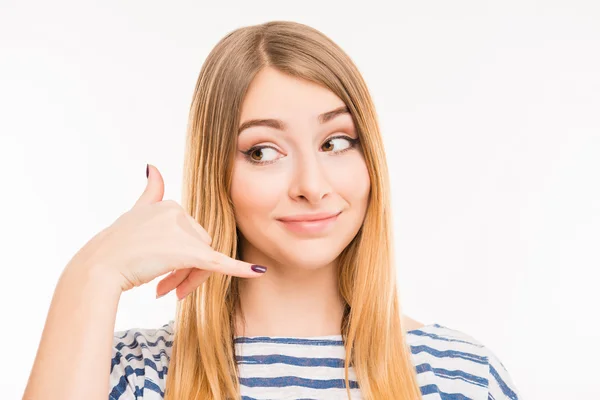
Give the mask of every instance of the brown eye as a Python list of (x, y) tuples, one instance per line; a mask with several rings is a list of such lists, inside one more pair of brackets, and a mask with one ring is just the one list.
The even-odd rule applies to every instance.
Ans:
[[(244, 159), (250, 163), (260, 166), (270, 164), (282, 157), (277, 157), (278, 150), (276, 148), (269, 146), (254, 146), (247, 150), (240, 152), (244, 155)], [(359, 143), (359, 139), (357, 137), (356, 139), (346, 135), (337, 135), (329, 138), (322, 146), (325, 152), (331, 152), (333, 155), (337, 155), (353, 149)], [(272, 151), (273, 158), (269, 159), (269, 151)], [(337, 148), (340, 146), (339, 141), (341, 144), (341, 148)], [(344, 140), (346, 144), (344, 147)]]
[[(343, 135), (345, 136), (339, 136), (333, 137), (327, 140), (323, 145), (323, 149), (326, 151), (332, 151), (335, 146), (333, 146), (334, 142), (336, 143), (340, 142), (342, 147), (337, 149), (334, 153), (339, 153), (349, 149), (353, 147), (357, 140), (350, 137)], [(343, 145), (344, 141), (346, 142), (346, 146)], [(338, 143), (338, 147), (340, 146)]]
[[(268, 146), (255, 146), (245, 151), (243, 151), (244, 157), (247, 161), (256, 164), (264, 165), (262, 164), (268, 164), (277, 160), (277, 158), (274, 158), (268, 161), (268, 153), (269, 151), (273, 152), (273, 155), (276, 156), (278, 151), (272, 147)], [(263, 159), (267, 157), (267, 160)]]
[[(261, 161), (262, 157), (262, 150), (263, 149), (260, 148), (256, 149), (250, 153), (250, 157), (254, 160), (257, 161)], [(260, 154), (259, 158), (255, 158), (254, 155), (258, 155), (256, 154)]]

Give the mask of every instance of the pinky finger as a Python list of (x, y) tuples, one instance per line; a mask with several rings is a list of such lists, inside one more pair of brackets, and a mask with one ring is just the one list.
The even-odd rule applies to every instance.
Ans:
[(191, 272), (192, 272), (193, 268), (185, 268), (187, 269), (175, 270), (170, 273), (157, 284), (156, 289), (156, 297), (157, 299), (164, 296), (169, 293), (183, 282)]
[(177, 286), (176, 291), (178, 299), (180, 300), (187, 296), (188, 294), (192, 292), (203, 283), (209, 277), (212, 271), (207, 270), (195, 269), (190, 272), (190, 274)]

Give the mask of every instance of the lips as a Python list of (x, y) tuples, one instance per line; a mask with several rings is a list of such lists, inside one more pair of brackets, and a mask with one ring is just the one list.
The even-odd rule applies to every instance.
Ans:
[(321, 221), (329, 219), (336, 216), (342, 212), (335, 212), (331, 213), (327, 212), (322, 212), (324, 213), (308, 214), (299, 215), (277, 218), (283, 222), (306, 222)]
[(278, 219), (283, 225), (287, 229), (297, 234), (306, 235), (320, 235), (327, 234), (332, 228), (341, 212), (335, 213), (326, 213), (307, 215), (299, 215), (291, 217), (287, 217)]

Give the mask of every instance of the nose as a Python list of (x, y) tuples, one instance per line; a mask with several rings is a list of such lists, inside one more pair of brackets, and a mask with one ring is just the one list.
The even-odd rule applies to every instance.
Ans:
[(297, 159), (294, 166), (295, 170), (293, 174), (289, 188), (289, 194), (292, 199), (299, 200), (303, 198), (312, 204), (317, 204), (332, 191), (328, 175), (325, 167), (319, 159), (319, 154), (312, 153), (301, 156)]

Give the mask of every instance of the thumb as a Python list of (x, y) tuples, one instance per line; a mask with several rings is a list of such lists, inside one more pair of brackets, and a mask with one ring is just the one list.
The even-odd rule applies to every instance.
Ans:
[(144, 191), (135, 204), (134, 207), (141, 205), (147, 205), (162, 201), (164, 194), (164, 181), (161, 174), (157, 168), (150, 164), (147, 164), (147, 177), (148, 179), (146, 187)]

